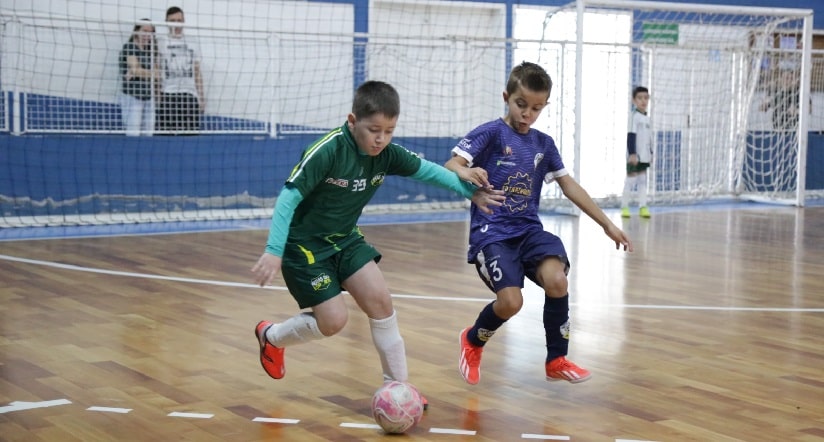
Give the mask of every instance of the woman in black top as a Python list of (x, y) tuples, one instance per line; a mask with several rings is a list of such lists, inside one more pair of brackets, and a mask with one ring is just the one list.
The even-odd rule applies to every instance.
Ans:
[(157, 49), (154, 35), (155, 29), (148, 19), (141, 19), (134, 27), (129, 40), (123, 45), (119, 58), (119, 67), (122, 84), (122, 92), (120, 100), (122, 119), (127, 136), (150, 135), (154, 132), (155, 114), (154, 91), (158, 90), (159, 84), (159, 75)]

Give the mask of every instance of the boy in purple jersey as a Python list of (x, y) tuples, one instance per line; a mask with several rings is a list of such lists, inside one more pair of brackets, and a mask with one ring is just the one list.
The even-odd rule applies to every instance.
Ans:
[(534, 63), (524, 62), (512, 70), (503, 97), (508, 111), (503, 118), (485, 123), (469, 132), (452, 151), (453, 157), (444, 165), (466, 179), (474, 174), (474, 168), (486, 169), (491, 187), (504, 191), (507, 197), (503, 207), (489, 214), (472, 204), (468, 262), (474, 263), (480, 277), (496, 295), (496, 300), (483, 307), (473, 326), (464, 329), (460, 334), (461, 351), (459, 369), (466, 382), (476, 385), (480, 379), (480, 360), (484, 346), (497, 330), (521, 309), (523, 302), (522, 288), (526, 276), (542, 288), (546, 294), (543, 314), (547, 351), (545, 367), (547, 380), (566, 380), (573, 383), (583, 382), (591, 376), (590, 372), (567, 359), (569, 332), (569, 303), (567, 274), (571, 266), (561, 239), (544, 230), (538, 212), (542, 184), (554, 181), (560, 186), (565, 196), (602, 227), (608, 237), (625, 250), (632, 251), (632, 245), (628, 236), (609, 220), (584, 189), (567, 173), (553, 138), (531, 127), (547, 104), (553, 83), (544, 69)]

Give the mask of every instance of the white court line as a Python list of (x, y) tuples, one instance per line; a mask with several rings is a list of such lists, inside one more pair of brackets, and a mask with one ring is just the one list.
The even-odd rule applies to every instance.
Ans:
[[(0, 260), (4, 260), (76, 271), (130, 277), (219, 286), (261, 289), (257, 284), (242, 283), (156, 275), (91, 268), (67, 264), (23, 258), (0, 254)], [(727, 311), (755, 312), (824, 313), (824, 308), (793, 308), (771, 307), (734, 307), (712, 306), (666, 305), (611, 304), (598, 304), (586, 303), (586, 308), (615, 308), (661, 310), (672, 310)], [(475, 302), (490, 302), (490, 298), (476, 298), (448, 297), (424, 295), (398, 294), (391, 294), (396, 298), (444, 301)], [(279, 286), (267, 286), (263, 289), (287, 291), (287, 287)], [(570, 306), (576, 306), (576, 303), (571, 302)]]
[(443, 428), (430, 428), (429, 432), (432, 433), (443, 434), (466, 435), (470, 435), (474, 436), (477, 432), (473, 430), (448, 429)]
[(296, 424), (301, 421), (298, 419), (271, 418), (263, 417), (256, 417), (251, 421), (256, 422), (273, 423), (292, 424)]
[[(117, 271), (84, 267), (68, 264), (64, 264), (46, 261), (28, 259), (5, 255), (0, 254), (0, 259), (10, 261), (50, 267), (83, 272), (103, 274), (118, 276), (124, 276), (147, 279), (166, 280), (170, 281), (233, 287), (261, 288), (256, 284), (227, 282), (221, 281), (208, 280), (147, 274), (130, 272)], [(287, 287), (273, 286), (267, 286), (266, 289), (283, 290), (287, 290)]]
[(640, 440), (622, 439), (616, 439), (615, 442), (656, 442), (654, 441)]
[(215, 416), (213, 414), (201, 413), (177, 412), (171, 412), (166, 416), (173, 417), (195, 418), (200, 419), (209, 419)]
[(521, 435), (521, 438), (526, 439), (554, 440), (570, 440), (570, 436), (556, 435), (532, 434), (527, 434), (525, 433)]
[(35, 402), (30, 402), (18, 401), (10, 402), (9, 405), (0, 407), (0, 414), (9, 412), (27, 410), (31, 409), (51, 407), (55, 406), (71, 404), (72, 402), (66, 399), (59, 399), (57, 400)]
[(378, 429), (382, 428), (379, 425), (375, 424), (350, 423), (348, 423), (344, 422), (340, 424), (340, 427), (352, 428), (367, 429)]
[(89, 407), (85, 410), (90, 411), (109, 412), (116, 413), (120, 413), (124, 414), (129, 413), (133, 409), (124, 408), (108, 407), (94, 406)]

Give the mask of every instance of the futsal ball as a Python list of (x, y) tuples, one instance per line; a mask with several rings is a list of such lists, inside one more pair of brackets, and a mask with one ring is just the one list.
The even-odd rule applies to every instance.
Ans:
[(419, 392), (414, 386), (407, 382), (390, 381), (383, 384), (374, 394), (372, 400), (372, 410), (373, 416), (378, 425), (388, 434), (400, 434), (414, 427), (420, 420), (423, 414), (423, 401)]

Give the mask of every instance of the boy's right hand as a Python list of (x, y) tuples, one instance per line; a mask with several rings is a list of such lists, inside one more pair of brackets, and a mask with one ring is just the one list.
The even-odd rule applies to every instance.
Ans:
[(630, 154), (628, 161), (629, 163), (630, 164), (634, 166), (638, 164), (638, 155), (636, 154)]
[(632, 243), (628, 235), (619, 228), (610, 222), (604, 229), (605, 233), (609, 237), (614, 241), (616, 246), (616, 250), (620, 250), (623, 245), (623, 250), (629, 252), (633, 252), (634, 250)]
[(255, 282), (262, 287), (271, 283), (274, 278), (280, 270), (282, 262), (282, 258), (268, 253), (263, 253), (251, 270), (255, 277)]
[(502, 206), (506, 198), (505, 193), (501, 190), (496, 190), (489, 187), (479, 187), (473, 194), (471, 200), (479, 209), (485, 213), (489, 214), (493, 213), (493, 209), (489, 206), (498, 207)]

